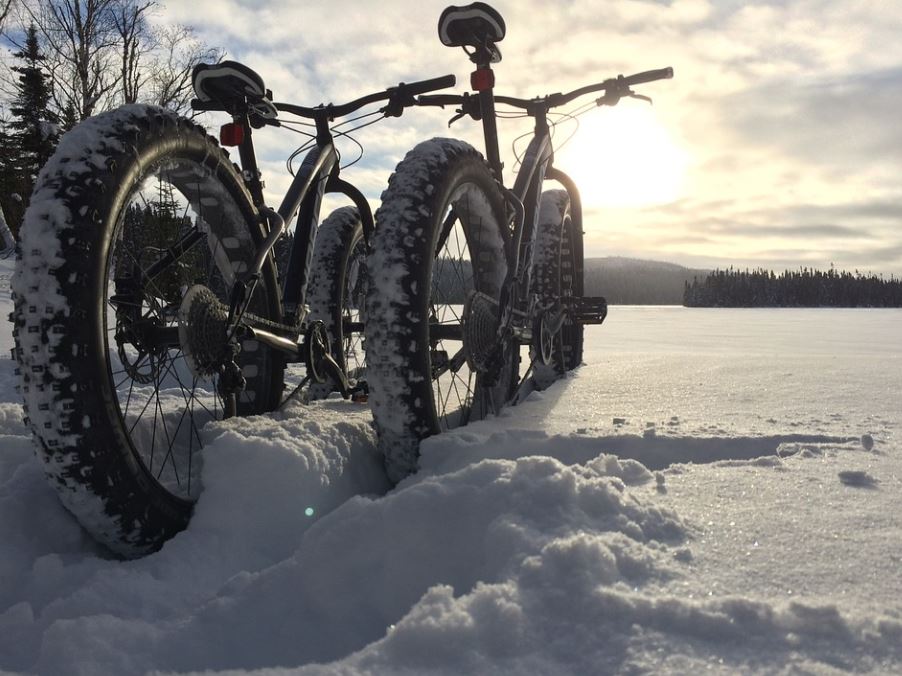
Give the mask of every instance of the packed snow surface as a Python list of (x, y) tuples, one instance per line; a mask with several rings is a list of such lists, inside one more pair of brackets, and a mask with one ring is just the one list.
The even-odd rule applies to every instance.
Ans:
[(419, 473), (390, 491), (380, 470), (366, 407), (338, 400), (295, 405), (278, 414), (229, 421), (207, 428), (202, 495), (189, 528), (152, 556), (129, 562), (115, 560), (85, 537), (45, 480), (22, 423), (10, 359), (0, 364), (0, 671), (48, 674), (128, 674), (212, 671), (319, 674), (408, 674), (811, 673), (902, 672), (902, 312), (887, 310), (721, 310), (613, 307), (606, 325), (587, 329), (586, 364), (568, 378), (500, 416), (427, 441)]

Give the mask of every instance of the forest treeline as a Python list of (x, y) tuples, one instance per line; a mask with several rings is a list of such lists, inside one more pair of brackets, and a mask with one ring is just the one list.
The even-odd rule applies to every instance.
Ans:
[(831, 267), (826, 271), (803, 268), (778, 274), (764, 269), (751, 270), (715, 270), (706, 276), (685, 282), (682, 303), (688, 307), (902, 307), (902, 280), (892, 276), (888, 278), (878, 275), (838, 271)]
[(0, 234), (7, 223), (9, 236), (16, 235), (38, 171), (54, 151), (60, 135), (85, 118), (127, 103), (152, 103), (190, 115), (191, 71), (195, 63), (221, 60), (223, 53), (202, 43), (189, 26), (164, 25), (154, 19), (162, 8), (162, 0), (0, 0), (0, 34), (12, 58), (0, 60)]

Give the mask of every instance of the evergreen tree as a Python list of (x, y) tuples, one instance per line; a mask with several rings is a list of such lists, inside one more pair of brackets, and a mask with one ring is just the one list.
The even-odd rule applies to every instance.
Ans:
[(24, 213), (25, 199), (29, 187), (23, 177), (20, 148), (9, 120), (0, 118), (0, 208), (13, 235), (16, 235)]
[(73, 104), (69, 101), (62, 110), (59, 116), (59, 121), (60, 135), (72, 129), (78, 122), (78, 118), (77, 113)]
[(15, 118), (12, 124), (20, 143), (25, 168), (36, 174), (53, 152), (58, 134), (58, 116), (50, 110), (52, 92), (49, 80), (42, 68), (44, 57), (40, 50), (36, 26), (32, 25), (27, 29), (25, 45), (21, 51), (14, 53), (15, 57), (24, 61), (24, 65), (14, 66), (13, 70), (18, 73), (17, 95), (10, 110)]
[[(11, 107), (13, 118), (9, 125), (12, 139), (17, 147), (15, 155), (4, 169), (19, 175), (19, 190), (13, 191), (21, 196), (23, 205), (30, 195), (37, 173), (53, 153), (59, 133), (57, 115), (50, 110), (52, 92), (49, 80), (42, 68), (44, 58), (39, 46), (36, 27), (32, 25), (27, 29), (24, 48), (13, 55), (24, 63), (12, 67), (17, 74), (16, 95)], [(7, 213), (11, 228), (16, 233), (21, 222), (21, 206), (14, 217)]]

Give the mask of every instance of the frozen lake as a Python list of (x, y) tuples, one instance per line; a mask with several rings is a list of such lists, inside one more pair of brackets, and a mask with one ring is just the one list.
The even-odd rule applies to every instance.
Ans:
[(636, 352), (681, 354), (731, 352), (743, 355), (781, 356), (812, 355), (834, 356), (840, 354), (902, 356), (902, 309), (879, 309), (699, 308), (687, 308), (679, 306), (612, 306), (606, 323), (600, 327), (589, 327), (592, 348), (630, 353)]
[[(533, 674), (644, 673), (900, 673), (902, 669), (902, 518), (897, 508), (902, 472), (902, 310), (749, 310), (614, 306), (605, 325), (587, 327), (585, 364), (561, 382), (490, 419), (426, 441), (420, 472), (389, 492), (374, 452), (367, 407), (337, 400), (290, 406), (282, 413), (227, 421), (205, 429), (203, 490), (190, 526), (155, 554), (128, 563), (112, 559), (85, 536), (44, 479), (22, 422), (11, 359), (0, 362), (0, 672), (133, 674), (217, 670), (242, 673), (270, 667), (301, 674), (466, 673)], [(8, 351), (12, 337), (3, 333), (0, 348)]]
[[(659, 432), (694, 434), (774, 434), (804, 431), (837, 434), (857, 434), (890, 422), (888, 429), (898, 432), (902, 410), (902, 310), (870, 309), (704, 309), (669, 306), (613, 306), (604, 325), (586, 327), (585, 366), (559, 390), (544, 395), (561, 399), (549, 409), (549, 420), (538, 421), (528, 416), (513, 416), (515, 425), (551, 427), (561, 432), (584, 428), (599, 432), (616, 427), (621, 431), (644, 431), (646, 423), (654, 423)], [(614, 418), (626, 420), (614, 426)]]

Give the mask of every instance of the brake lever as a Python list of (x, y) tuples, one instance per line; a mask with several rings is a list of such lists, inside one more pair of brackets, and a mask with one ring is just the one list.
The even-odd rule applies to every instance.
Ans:
[(457, 109), (456, 114), (450, 119), (448, 123), (449, 129), (453, 123), (461, 119), (467, 115), (467, 113), (461, 109)]
[(632, 98), (648, 102), (651, 105), (653, 105), (653, 101), (650, 97), (636, 93), (628, 87), (623, 87), (611, 91), (607, 91), (604, 96), (598, 98), (595, 102), (597, 106), (613, 106), (619, 103), (620, 99), (625, 97)]

